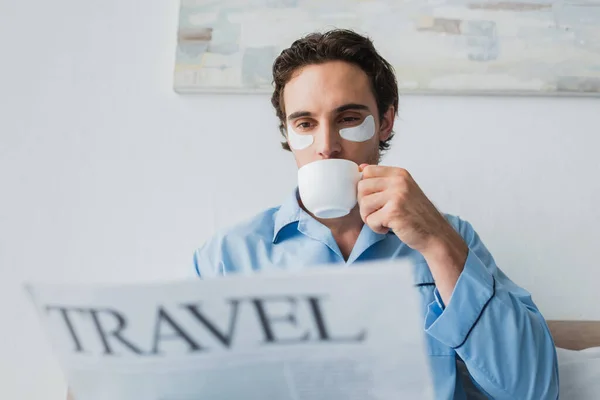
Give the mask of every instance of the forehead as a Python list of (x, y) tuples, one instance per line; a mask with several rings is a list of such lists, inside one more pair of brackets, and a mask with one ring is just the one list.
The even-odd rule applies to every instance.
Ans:
[(299, 111), (309, 111), (315, 113), (324, 113), (332, 110), (344, 104), (350, 103), (365, 104), (374, 112), (375, 102), (369, 79), (365, 72), (357, 66), (343, 61), (335, 61), (321, 64), (310, 65), (296, 71), (290, 81), (285, 85), (283, 97), (286, 114)]

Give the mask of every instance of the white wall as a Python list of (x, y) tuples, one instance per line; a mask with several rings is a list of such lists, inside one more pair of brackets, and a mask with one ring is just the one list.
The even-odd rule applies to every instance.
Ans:
[[(109, 281), (174, 278), (188, 275), (193, 251), (215, 228), (234, 223), (282, 200), (294, 186), (295, 168), (290, 155), (279, 150), (277, 124), (267, 96), (178, 96), (171, 91), (177, 12), (177, 1), (149, 0), (139, 9), (134, 1), (111, 0), (84, 2), (75, 0), (25, 1), (0, 0), (0, 105), (0, 317), (0, 399), (62, 399), (65, 383), (20, 284), (25, 280)], [(407, 167), (443, 211), (461, 215), (474, 224), (504, 270), (519, 283), (530, 290), (548, 318), (600, 318), (595, 295), (600, 273), (600, 210), (599, 122), (600, 103), (598, 99), (403, 97), (394, 147), (385, 162)]]

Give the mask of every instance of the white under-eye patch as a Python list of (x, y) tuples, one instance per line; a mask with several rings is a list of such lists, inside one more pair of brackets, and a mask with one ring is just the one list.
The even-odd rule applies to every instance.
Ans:
[(287, 134), (288, 140), (290, 147), (296, 150), (302, 150), (307, 148), (313, 144), (314, 138), (312, 134), (308, 135), (301, 135), (297, 133), (293, 130), (292, 126), (288, 124), (287, 129)]
[(360, 125), (354, 127), (344, 128), (339, 131), (341, 137), (347, 140), (357, 142), (362, 142), (366, 141), (370, 139), (374, 136), (375, 132), (375, 124), (373, 116), (369, 114)]

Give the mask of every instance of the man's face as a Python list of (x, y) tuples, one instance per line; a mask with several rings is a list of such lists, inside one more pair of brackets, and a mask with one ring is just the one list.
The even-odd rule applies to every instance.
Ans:
[[(299, 168), (308, 163), (322, 159), (339, 158), (353, 161), (359, 165), (363, 163), (377, 164), (379, 160), (379, 142), (387, 139), (393, 130), (394, 112), (393, 107), (386, 111), (383, 121), (379, 120), (376, 102), (368, 77), (360, 68), (352, 64), (340, 61), (335, 61), (317, 65), (310, 65), (298, 70), (284, 88), (283, 96), (288, 132), (287, 138)], [(369, 128), (369, 121), (364, 120), (371, 115), (375, 124), (374, 131)]]

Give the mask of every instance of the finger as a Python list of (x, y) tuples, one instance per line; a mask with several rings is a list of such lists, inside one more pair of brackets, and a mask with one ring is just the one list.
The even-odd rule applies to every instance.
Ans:
[(373, 213), (369, 214), (363, 221), (376, 233), (381, 234), (385, 234), (389, 232), (389, 228), (387, 228), (387, 217), (385, 207), (383, 207)]
[(371, 214), (384, 207), (387, 201), (387, 195), (383, 192), (377, 192), (361, 198), (359, 201), (359, 208), (362, 220), (366, 222), (366, 218)]
[(358, 182), (357, 193), (359, 199), (374, 193), (381, 192), (387, 189), (389, 184), (387, 178), (372, 178), (364, 179)]
[(363, 178), (381, 177), (402, 176), (406, 178), (411, 177), (407, 170), (398, 167), (394, 167), (374, 165), (369, 165), (364, 167), (362, 172), (363, 174)]

